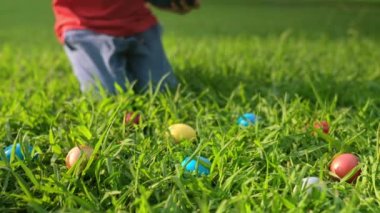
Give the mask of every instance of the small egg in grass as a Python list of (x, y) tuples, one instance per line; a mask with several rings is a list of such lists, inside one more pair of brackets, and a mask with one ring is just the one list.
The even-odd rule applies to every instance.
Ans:
[(330, 129), (329, 123), (326, 121), (318, 121), (314, 123), (314, 129), (318, 129), (322, 130), (323, 133), (328, 134)]
[(344, 153), (342, 154), (336, 155), (330, 165), (330, 171), (340, 179), (343, 179), (347, 175), (354, 171), (354, 169), (359, 169), (346, 181), (350, 183), (354, 182), (361, 173), (361, 169), (356, 167), (359, 165), (359, 158), (356, 156), (350, 153)]
[(84, 155), (84, 162), (86, 162), (90, 157), (93, 152), (93, 148), (89, 146), (83, 145), (79, 145), (81, 146), (77, 146), (71, 149), (68, 153), (65, 160), (66, 164), (66, 167), (69, 169), (79, 160), (83, 153)]
[(176, 143), (178, 143), (184, 140), (188, 140), (191, 141), (196, 139), (196, 132), (193, 128), (186, 124), (180, 123), (176, 124), (174, 124), (170, 126), (169, 127), (169, 133)]
[(251, 125), (254, 125), (256, 123), (257, 119), (256, 115), (253, 113), (246, 113), (244, 114), (237, 119), (237, 124), (240, 126), (247, 127)]
[(25, 145), (26, 150), (25, 148), (24, 150), (20, 143), (16, 143), (15, 146), (12, 144), (6, 147), (5, 148), (4, 150), (7, 161), (10, 161), (11, 157), (13, 153), (13, 148), (14, 150), (15, 157), (16, 157), (21, 160), (25, 160), (25, 155), (26, 155), (30, 156), (33, 158), (37, 157), (37, 153), (33, 156), (30, 155), (33, 153), (33, 147), (30, 145)]
[(210, 174), (210, 171), (211, 163), (207, 158), (199, 156), (200, 157), (193, 157), (191, 160), (190, 157), (186, 157), (184, 161), (181, 164), (182, 167), (184, 167), (186, 172), (195, 172), (199, 175), (206, 175)]
[(302, 190), (306, 190), (309, 194), (310, 193), (314, 190), (312, 189), (318, 189), (320, 192), (322, 188), (322, 183), (320, 179), (317, 177), (313, 177), (313, 176), (311, 177), (307, 177), (302, 179)]
[(141, 121), (141, 115), (139, 113), (135, 112), (126, 112), (124, 117), (124, 121), (126, 125), (130, 125), (130, 124), (134, 125), (138, 125)]

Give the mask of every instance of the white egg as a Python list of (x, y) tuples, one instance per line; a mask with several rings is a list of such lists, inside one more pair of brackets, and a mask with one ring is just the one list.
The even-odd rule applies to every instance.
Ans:
[(314, 187), (315, 188), (319, 190), (323, 189), (322, 188), (321, 182), (319, 178), (317, 177), (307, 177), (302, 179), (302, 190), (307, 190), (308, 193), (311, 193)]

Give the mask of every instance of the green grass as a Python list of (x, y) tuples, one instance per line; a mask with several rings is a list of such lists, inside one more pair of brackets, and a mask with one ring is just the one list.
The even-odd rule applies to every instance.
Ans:
[[(172, 212), (282, 212), (286, 211), (345, 212), (378, 212), (380, 203), (380, 83), (380, 30), (378, 14), (380, 9), (375, 0), (370, 3), (314, 2), (292, 3), (237, 1), (206, 1), (201, 11), (183, 17), (157, 12), (166, 29), (165, 46), (175, 71), (181, 82), (181, 87), (174, 92), (136, 94), (130, 91), (115, 97), (97, 98), (82, 94), (64, 53), (53, 37), (51, 12), (47, 1), (21, 7), (23, 1), (15, 0), (0, 9), (0, 127), (1, 148), (16, 142), (33, 144), (39, 155), (37, 160), (15, 161), (9, 164), (0, 160), (0, 211), (26, 211), (103, 212), (107, 211)], [(329, 164), (333, 156), (340, 152), (352, 152), (361, 158), (362, 173), (356, 184), (335, 181), (328, 172)], [(95, 154), (87, 169), (82, 173), (66, 169), (64, 160), (67, 153), (75, 144), (87, 144), (95, 147)], [(181, 122), (186, 123), (197, 129), (198, 141), (175, 145), (166, 136), (168, 125)], [(180, 165), (184, 158), (194, 154), (209, 158), (212, 162), (210, 175), (206, 177), (185, 174)], [(318, 175), (326, 184), (326, 190), (309, 196), (300, 189), (302, 177)], [(305, 127), (318, 120), (328, 120), (331, 125), (330, 137), (314, 137)], [(142, 125), (132, 129), (126, 128), (122, 121), (124, 112), (136, 107), (143, 116)], [(254, 112), (260, 117), (259, 124), (242, 129), (235, 124), (236, 117), (245, 112)]]

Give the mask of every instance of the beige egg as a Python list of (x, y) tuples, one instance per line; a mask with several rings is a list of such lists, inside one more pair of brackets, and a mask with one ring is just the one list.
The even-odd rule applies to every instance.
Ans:
[(189, 141), (196, 139), (196, 132), (193, 128), (188, 125), (180, 123), (178, 124), (174, 124), (169, 127), (169, 131), (171, 136), (175, 141), (177, 143), (178, 143), (184, 140), (191, 140)]
[(66, 157), (66, 167), (69, 169), (79, 160), (83, 152), (85, 154), (85, 158), (87, 161), (90, 157), (93, 151), (93, 148), (88, 146), (82, 145), (81, 146), (72, 148), (69, 152)]

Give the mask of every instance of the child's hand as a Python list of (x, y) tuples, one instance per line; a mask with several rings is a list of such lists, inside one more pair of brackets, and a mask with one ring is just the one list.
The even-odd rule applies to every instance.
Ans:
[(200, 1), (202, 0), (177, 0), (171, 2), (171, 11), (181, 14), (185, 14), (189, 12), (194, 9), (196, 9), (200, 7)]
[(163, 10), (165, 10), (173, 12), (180, 14), (185, 14), (191, 11), (191, 10), (196, 9), (200, 7), (200, 1), (202, 0), (144, 0), (147, 2)]

